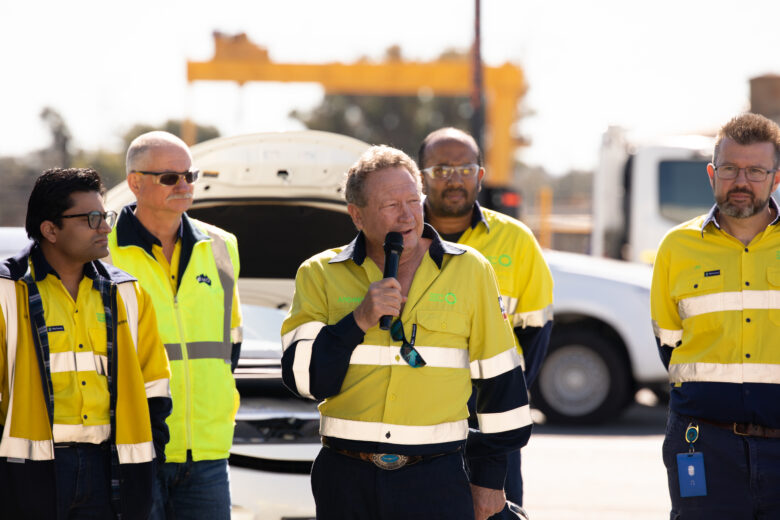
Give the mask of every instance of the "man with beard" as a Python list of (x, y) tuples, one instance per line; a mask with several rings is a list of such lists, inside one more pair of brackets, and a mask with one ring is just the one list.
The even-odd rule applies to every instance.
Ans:
[(732, 119), (718, 132), (712, 162), (707, 168), (716, 203), (709, 213), (673, 228), (661, 242), (654, 268), (651, 297), (653, 327), (662, 360), (668, 369), (671, 385), (670, 408), (663, 451), (672, 506), (671, 519), (727, 518), (731, 519), (780, 518), (780, 312), (780, 231), (777, 202), (770, 196), (780, 183), (780, 127), (764, 117), (748, 113)]
[[(426, 195), (424, 206), (426, 221), (432, 225), (444, 239), (473, 247), (489, 260), (498, 278), (502, 302), (514, 330), (516, 347), (524, 362), (524, 373), (529, 387), (536, 376), (547, 351), (552, 325), (552, 277), (538, 244), (530, 230), (522, 223), (506, 215), (481, 207), (476, 200), (485, 171), (482, 165), (481, 153), (474, 139), (463, 131), (453, 128), (442, 128), (431, 133), (424, 139), (419, 150), (418, 158), (422, 173), (423, 190)], [(504, 486), (506, 497), (509, 501), (521, 506), (523, 494), (519, 451), (508, 457), (507, 477)], [(505, 506), (502, 513), (493, 518), (517, 518)], [(473, 400), (469, 405), (473, 415), (474, 405)]]

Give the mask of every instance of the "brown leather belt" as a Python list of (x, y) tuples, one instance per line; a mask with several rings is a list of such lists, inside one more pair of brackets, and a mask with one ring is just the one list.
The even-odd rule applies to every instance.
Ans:
[(749, 423), (726, 423), (696, 418), (691, 418), (695, 421), (697, 421), (731, 431), (736, 435), (766, 438), (780, 438), (780, 429), (771, 428)]
[(335, 452), (348, 457), (372, 463), (380, 469), (389, 470), (394, 470), (406, 466), (412, 465), (422, 461), (454, 453), (460, 450), (460, 447), (456, 450), (450, 452), (430, 455), (407, 455), (383, 453), (375, 453), (361, 452), (341, 449), (332, 446), (327, 437), (322, 437), (322, 445)]

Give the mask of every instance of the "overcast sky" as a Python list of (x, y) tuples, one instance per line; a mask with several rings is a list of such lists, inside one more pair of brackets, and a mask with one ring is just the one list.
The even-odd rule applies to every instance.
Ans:
[[(253, 83), (240, 88), (232, 83), (201, 82), (187, 86), (186, 60), (208, 61), (213, 55), (212, 30), (228, 33), (246, 32), (252, 41), (267, 48), (273, 60), (281, 62), (350, 62), (363, 55), (381, 57), (388, 45), (399, 44), (407, 58), (431, 61), (447, 48), (467, 49), (473, 37), (471, 0), (397, 0), (393, 3), (350, 0), (306, 1), (191, 1), (136, 0), (132, 2), (0, 0), (0, 155), (17, 154), (48, 146), (50, 137), (38, 114), (47, 105), (59, 110), (70, 127), (77, 147), (118, 149), (120, 135), (137, 121), (158, 125), (168, 119), (189, 116), (200, 123), (216, 125), (224, 136), (242, 132), (300, 129), (300, 125), (286, 116), (293, 109), (308, 109), (318, 104), (324, 92), (315, 84)], [(657, 0), (644, 2), (620, 0), (483, 0), (483, 58), (489, 66), (511, 61), (523, 67), (530, 87), (521, 109), (531, 114), (521, 122), (521, 131), (533, 144), (521, 152), (520, 159), (558, 173), (595, 166), (601, 133), (610, 125), (621, 125), (643, 135), (713, 131), (734, 114), (749, 108), (749, 77), (780, 72), (777, 23), (780, 18), (780, 2), (752, 0), (733, 1)]]

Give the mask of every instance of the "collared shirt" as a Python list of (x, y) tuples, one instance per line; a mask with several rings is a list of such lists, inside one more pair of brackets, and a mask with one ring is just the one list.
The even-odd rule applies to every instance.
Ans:
[(79, 284), (77, 296), (75, 302), (57, 274), (44, 257), (39, 247), (34, 247), (30, 257), (32, 272), (41, 296), (49, 341), (51, 375), (54, 399), (54, 418), (53, 433), (55, 442), (78, 442), (99, 443), (110, 438), (109, 395), (106, 376), (107, 360), (105, 312), (100, 293), (92, 287), (96, 274), (92, 264), (85, 264), (83, 277)]
[[(486, 257), (496, 273), (504, 306), (515, 332), (517, 346), (522, 356), (527, 381), (529, 385), (533, 382), (546, 354), (552, 328), (553, 308), (553, 279), (539, 245), (529, 228), (519, 221), (501, 213), (480, 207), (479, 203), (475, 203), (469, 227), (459, 234), (457, 243), (473, 247)], [(425, 204), (426, 218), (428, 220), (428, 210)]]
[[(282, 328), (283, 357), (282, 367), (285, 384), (299, 395), (324, 400), (319, 406), (322, 417), (320, 431), (336, 447), (361, 451), (413, 454), (432, 454), (453, 450), (468, 440), (468, 455), (474, 458), (472, 481), (498, 489), (504, 485), (503, 459), (495, 467), (477, 470), (478, 458), (498, 457), (525, 444), (530, 434), (531, 421), (522, 369), (507, 317), (502, 313), (495, 275), (484, 257), (468, 246), (458, 246), (440, 240), (433, 228), (426, 224), (423, 235), (433, 241), (417, 269), (400, 318), (407, 340), (416, 326), (415, 348), (427, 363), (425, 367), (411, 368), (400, 355), (401, 341), (393, 341), (389, 333), (375, 325), (364, 334), (354, 321), (353, 311), (363, 299), (370, 284), (383, 278), (382, 270), (366, 255), (365, 239), (362, 233), (349, 245), (321, 253), (303, 263), (298, 272), (293, 304)], [(467, 402), (474, 383), (477, 390), (477, 414), (482, 433), (469, 435)]]
[[(670, 231), (662, 241), (655, 263), (651, 296), (651, 309), (654, 329), (661, 357), (668, 368), (672, 390), (670, 406), (676, 413), (723, 422), (748, 422), (776, 428), (780, 427), (780, 349), (780, 219), (776, 218), (746, 246), (720, 228), (717, 221), (717, 207), (713, 208), (709, 213), (682, 224)], [(777, 211), (777, 203), (770, 198), (770, 206)]]

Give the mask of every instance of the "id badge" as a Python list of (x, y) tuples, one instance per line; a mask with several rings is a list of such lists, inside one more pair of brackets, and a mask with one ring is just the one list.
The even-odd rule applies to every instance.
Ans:
[(706, 485), (703, 453), (698, 452), (692, 453), (683, 453), (677, 455), (678, 476), (680, 489), (680, 497), (687, 497), (706, 496)]

